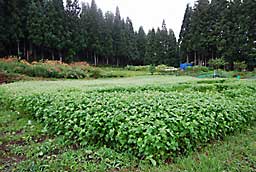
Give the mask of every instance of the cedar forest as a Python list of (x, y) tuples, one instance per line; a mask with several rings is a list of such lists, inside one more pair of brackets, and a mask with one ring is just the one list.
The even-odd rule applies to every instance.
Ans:
[(103, 13), (94, 0), (90, 4), (86, 3), (80, 5), (78, 0), (67, 0), (64, 7), (63, 0), (0, 0), (0, 57), (4, 57), (12, 55), (18, 56), (29, 61), (46, 59), (61, 60), (66, 62), (81, 61), (86, 61), (95, 65), (113, 65), (120, 66), (131, 65), (164, 64), (177, 67), (180, 63), (191, 62), (197, 65), (207, 65), (210, 59), (223, 58), (228, 62), (228, 68), (233, 70), (233, 63), (239, 61), (245, 61), (249, 69), (253, 69), (256, 63), (256, 4), (255, 0), (211, 0), (197, 0), (193, 6), (187, 5), (179, 37), (177, 40), (172, 29), (168, 30), (164, 20), (160, 28), (149, 30), (146, 34), (142, 26), (136, 31), (130, 18), (122, 19), (118, 6), (114, 15), (112, 12)]

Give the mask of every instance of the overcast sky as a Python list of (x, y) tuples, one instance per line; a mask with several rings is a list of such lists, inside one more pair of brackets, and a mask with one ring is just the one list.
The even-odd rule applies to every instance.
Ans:
[[(168, 28), (172, 28), (177, 36), (178, 37), (183, 18), (187, 3), (193, 4), (195, 0), (96, 0), (96, 5), (104, 11), (102, 12), (111, 11), (115, 13), (116, 6), (118, 6), (120, 10), (122, 18), (130, 17), (133, 23), (135, 30), (139, 30), (138, 29), (141, 24), (146, 32), (153, 27), (156, 28), (161, 26), (163, 18), (165, 20)], [(79, 1), (87, 2), (91, 3), (91, 0), (81, 0)]]

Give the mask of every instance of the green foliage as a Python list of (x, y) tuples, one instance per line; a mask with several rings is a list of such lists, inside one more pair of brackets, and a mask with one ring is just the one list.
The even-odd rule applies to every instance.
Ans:
[(149, 66), (136, 66), (128, 65), (124, 68), (131, 71), (147, 71)]
[(33, 115), (35, 119), (39, 120), (45, 125), (45, 129), (55, 134), (64, 136), (67, 144), (79, 143), (85, 146), (92, 145), (101, 147), (106, 146), (120, 152), (128, 152), (138, 157), (147, 159), (154, 164), (160, 160), (164, 160), (177, 155), (188, 153), (213, 139), (221, 138), (227, 134), (239, 129), (243, 128), (243, 126), (256, 119), (255, 113), (256, 109), (254, 105), (255, 100), (255, 83), (237, 83), (220, 81), (216, 80), (216, 82), (204, 82), (196, 84), (187, 84), (179, 85), (175, 87), (165, 86), (138, 87), (100, 90), (84, 92), (74, 89), (68, 89), (60, 91), (54, 93), (50, 92), (25, 95), (14, 95), (6, 98), (13, 109)]
[(165, 74), (174, 74), (179, 70), (177, 68), (168, 66), (166, 65), (159, 65), (156, 67), (156, 71), (159, 73), (164, 75)]
[(239, 71), (243, 71), (246, 70), (247, 66), (248, 66), (245, 62), (245, 61), (240, 62), (238, 61), (236, 62), (234, 62), (234, 69)]
[[(236, 170), (244, 172), (253, 171), (256, 162), (255, 155), (255, 147), (256, 131), (255, 123), (251, 126), (244, 128), (242, 132), (240, 131), (226, 137), (223, 140), (217, 141), (185, 157), (181, 156), (177, 158), (168, 160), (168, 162), (173, 161), (173, 163), (162, 163), (154, 168), (151, 164), (155, 161), (151, 158), (148, 162), (139, 159), (127, 153), (119, 152), (105, 147), (97, 148), (93, 146), (78, 147), (78, 145), (66, 146), (63, 137), (52, 136), (46, 133), (42, 133), (43, 128), (38, 121), (33, 120), (25, 114), (20, 114), (16, 112), (8, 111), (0, 109), (0, 131), (4, 133), (0, 139), (2, 146), (0, 150), (0, 161), (5, 163), (1, 165), (0, 169), (3, 171), (13, 170), (12, 171), (63, 171), (67, 170), (72, 171), (109, 171), (115, 170), (126, 171), (167, 171), (213, 171)], [(21, 161), (18, 163), (13, 163), (13, 161), (4, 161), (19, 157)]]
[(90, 75), (89, 76), (94, 78), (98, 78), (102, 76), (102, 73), (101, 75), (102, 71), (100, 69), (96, 68), (90, 68), (89, 71)]
[(154, 74), (156, 70), (155, 65), (151, 64), (149, 67), (149, 71), (151, 74), (152, 76)]
[(25, 64), (17, 61), (11, 62), (6, 62), (0, 61), (0, 66), (5, 72), (10, 73), (19, 74), (23, 74), (32, 77), (36, 77), (55, 78), (63, 78), (78, 79), (87, 77), (87, 72), (91, 73), (95, 71), (93, 70), (89, 70), (89, 71), (84, 68), (67, 66), (63, 65), (50, 65), (42, 63), (39, 63), (32, 65)]
[(208, 61), (210, 62), (208, 62), (210, 66), (216, 69), (218, 69), (225, 66), (227, 63), (224, 58), (218, 58), (216, 59), (212, 59)]
[(186, 70), (186, 72), (200, 74), (200, 73), (209, 72), (209, 68), (205, 66), (194, 66), (192, 67), (188, 67)]
[(251, 71), (255, 63), (254, 49), (255, 45), (254, 40), (255, 42), (255, 13), (252, 9), (256, 7), (256, 2), (249, 0), (244, 1), (238, 0), (231, 1), (225, 0), (197, 0), (191, 7), (188, 3), (184, 16), (179, 38), (179, 48), (180, 60), (183, 62), (192, 62), (196, 65), (208, 64), (208, 61), (221, 57), (229, 64), (230, 70), (233, 70), (233, 63), (238, 60), (241, 61), (245, 61)]

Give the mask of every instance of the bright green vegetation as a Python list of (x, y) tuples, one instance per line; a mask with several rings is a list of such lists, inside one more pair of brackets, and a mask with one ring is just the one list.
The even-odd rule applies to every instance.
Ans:
[[(5, 76), (18, 75), (22, 75), (21, 79), (25, 77), (38, 77), (45, 78), (68, 79), (72, 79), (95, 78), (99, 78), (122, 77), (130, 77), (135, 76), (148, 75), (149, 73), (146, 65), (144, 70), (134, 71), (122, 68), (100, 67), (93, 67), (84, 65), (76, 64), (72, 65), (64, 64), (58, 64), (57, 61), (51, 61), (47, 63), (39, 62), (41, 63), (30, 64), (24, 60), (21, 62), (16, 59), (10, 59), (11, 61), (0, 60), (0, 73), (7, 75)], [(5, 82), (11, 82), (12, 80), (7, 78)], [(2, 80), (0, 76), (0, 81)]]
[(108, 79), (86, 80), (88, 81), (82, 80), (72, 80), (50, 81), (35, 81), (17, 82), (0, 86), (5, 89), (13, 93), (21, 95), (28, 95), (28, 94), (53, 92), (54, 93), (66, 90), (80, 91), (83, 92), (96, 90), (122, 88), (127, 88), (147, 86), (163, 86), (170, 85), (187, 82), (195, 82), (200, 79), (186, 76), (179, 77), (173, 76), (139, 76), (135, 77), (121, 78), (112, 79)]
[[(255, 155), (254, 149), (253, 132), (249, 130), (244, 134), (249, 144), (245, 149), (238, 144), (232, 142), (234, 149), (242, 151), (230, 159), (231, 154), (220, 153), (230, 144), (225, 142), (224, 148), (216, 149), (214, 144), (204, 149), (205, 145), (216, 140), (220, 140), (233, 133), (245, 129), (247, 124), (253, 124), (256, 118), (255, 95), (255, 80), (225, 80), (221, 79), (211, 80), (201, 80), (188, 77), (153, 76), (145, 78), (141, 77), (106, 80), (107, 79), (84, 81), (55, 81), (19, 82), (2, 86), (0, 90), (0, 102), (8, 108), (19, 112), (19, 114), (14, 113), (10, 121), (18, 117), (24, 127), (32, 124), (27, 121), (33, 119), (31, 123), (36, 126), (38, 122), (43, 125), (40, 130), (35, 127), (31, 135), (48, 135), (51, 139), (45, 139), (38, 144), (32, 136), (27, 147), (13, 147), (14, 154), (21, 153), (26, 159), (19, 164), (17, 168), (28, 168), (38, 170), (43, 169), (66, 168), (65, 164), (72, 164), (68, 169), (72, 170), (103, 171), (107, 169), (122, 169), (130, 171), (138, 169), (153, 171), (167, 171), (172, 168), (175, 172), (181, 170), (205, 171), (209, 168), (215, 170), (254, 169)], [(2, 142), (10, 142), (11, 137), (6, 136)], [(247, 158), (242, 160), (239, 167), (236, 162), (241, 158)], [(196, 155), (190, 154), (198, 150), (203, 151)], [(176, 162), (171, 165), (164, 164), (164, 162)], [(151, 165), (161, 164), (156, 168), (152, 168)], [(181, 155), (189, 155), (185, 160)], [(20, 130), (14, 126), (14, 131)], [(2, 119), (8, 114), (4, 113)], [(232, 137), (227, 138), (233, 142)], [(230, 163), (231, 167), (224, 165)]]
[[(117, 78), (140, 76), (147, 76), (152, 74), (157, 75), (184, 76), (192, 76), (200, 78), (213, 78), (214, 70), (211, 68), (201, 66), (197, 66), (191, 67), (184, 71), (179, 70), (175, 68), (165, 65), (151, 66), (127, 66), (123, 68), (105, 67), (92, 67), (83, 62), (79, 62), (70, 64), (60, 63), (59, 61), (55, 61), (35, 62), (31, 64), (23, 60), (21, 62), (17, 59), (13, 58), (6, 59), (0, 60), (0, 83), (10, 83), (15, 81), (24, 80), (47, 80), (70, 79), (81, 79), (104, 78)], [(223, 78), (233, 78), (239, 75), (242, 78), (252, 78), (256, 75), (255, 71), (249, 72), (227, 71), (222, 70), (218, 70), (217, 75)]]
[(195, 152), (185, 157), (180, 157), (174, 160), (170, 160), (169, 164), (163, 164), (157, 167), (153, 167), (146, 162), (137, 159), (127, 154), (119, 153), (107, 148), (84, 147), (84, 148), (74, 146), (65, 146), (64, 141), (62, 137), (54, 137), (44, 132), (42, 127), (38, 122), (31, 120), (31, 116), (26, 116), (8, 111), (0, 110), (0, 132), (1, 136), (0, 141), (0, 171), (7, 171), (13, 169), (13, 171), (59, 171), (63, 170), (72, 171), (112, 171), (115, 169), (121, 169), (121, 171), (167, 171), (190, 171), (194, 172), (223, 171), (255, 171), (256, 157), (256, 146), (255, 142), (256, 138), (256, 130), (255, 123), (251, 126), (246, 128), (241, 132), (236, 132), (230, 136), (224, 137), (223, 141), (217, 141), (210, 144), (206, 147)]

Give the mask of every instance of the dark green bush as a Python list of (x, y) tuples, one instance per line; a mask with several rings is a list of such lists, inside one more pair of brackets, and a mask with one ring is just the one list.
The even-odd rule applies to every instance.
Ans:
[(124, 68), (131, 71), (147, 71), (148, 70), (148, 66), (138, 66), (128, 65)]
[(188, 72), (194, 73), (209, 72), (209, 68), (205, 66), (192, 66), (194, 67), (189, 67), (185, 70)]

